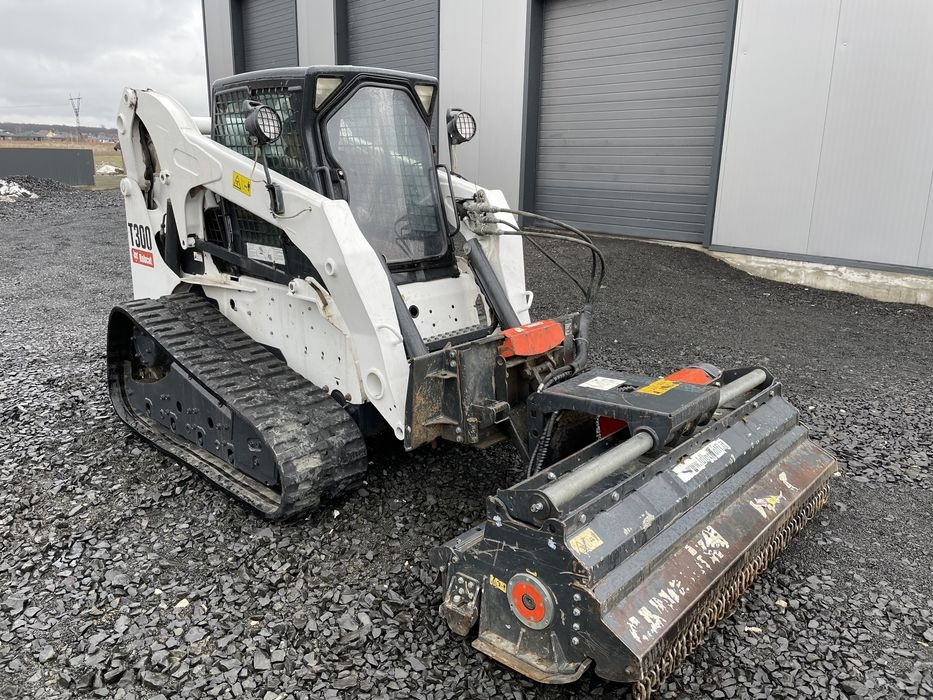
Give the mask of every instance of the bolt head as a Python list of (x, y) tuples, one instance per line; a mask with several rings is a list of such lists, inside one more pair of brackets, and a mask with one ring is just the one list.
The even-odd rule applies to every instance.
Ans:
[(574, 607), (572, 611), (573, 616), (577, 617), (581, 615), (581, 611), (579, 607)]
[(580, 641), (578, 637), (574, 636), (571, 639), (571, 644), (574, 646), (578, 645)]
[(582, 598), (580, 594), (578, 593), (574, 593), (572, 598), (574, 602), (580, 602)]

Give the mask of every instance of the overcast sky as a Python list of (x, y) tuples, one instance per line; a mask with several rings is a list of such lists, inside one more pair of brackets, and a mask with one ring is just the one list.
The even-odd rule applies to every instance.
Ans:
[(113, 127), (122, 87), (153, 88), (175, 97), (194, 115), (208, 115), (208, 105), (201, 0), (0, 0), (0, 121), (74, 124), (74, 116), (67, 97), (81, 95), (81, 125)]

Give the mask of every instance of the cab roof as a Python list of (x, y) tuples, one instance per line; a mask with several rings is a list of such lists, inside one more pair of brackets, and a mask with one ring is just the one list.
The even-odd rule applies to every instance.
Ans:
[(401, 80), (412, 83), (437, 85), (437, 78), (428, 75), (378, 68), (349, 65), (314, 65), (310, 66), (295, 66), (266, 69), (237, 74), (219, 79), (212, 83), (212, 92), (225, 89), (265, 82), (289, 82), (295, 84), (311, 80), (320, 75), (354, 77), (360, 75), (370, 76), (377, 79), (381, 77), (397, 81)]

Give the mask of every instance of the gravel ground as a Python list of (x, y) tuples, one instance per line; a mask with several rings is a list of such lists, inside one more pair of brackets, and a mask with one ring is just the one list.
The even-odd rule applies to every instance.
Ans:
[[(90, 694), (115, 698), (216, 697), (274, 698), (393, 697), (432, 698), (626, 698), (627, 689), (589, 676), (568, 687), (539, 687), (474, 652), (467, 641), (451, 636), (436, 613), (440, 592), (426, 558), (430, 547), (464, 530), (482, 515), (485, 495), (517, 478), (521, 466), (505, 447), (478, 453), (452, 447), (405, 456), (393, 445), (374, 445), (368, 484), (357, 494), (295, 524), (270, 525), (252, 516), (135, 437), (113, 416), (105, 391), (103, 343), (108, 308), (131, 294), (121, 200), (116, 192), (78, 192), (25, 177), (21, 183), (41, 198), (0, 205), (0, 507), (0, 697), (65, 698)], [(780, 376), (819, 443), (837, 452), (841, 466), (828, 506), (751, 589), (731, 615), (658, 694), (667, 698), (933, 697), (933, 480), (931, 476), (933, 309), (882, 303), (756, 279), (695, 251), (606, 239), (610, 271), (594, 325), (595, 363), (658, 374), (701, 358), (726, 367), (762, 363)], [(559, 312), (572, 293), (537, 257), (528, 256), (539, 315)]]

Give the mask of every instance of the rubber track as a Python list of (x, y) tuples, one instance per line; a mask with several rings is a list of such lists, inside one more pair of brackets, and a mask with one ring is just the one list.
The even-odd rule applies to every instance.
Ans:
[[(111, 398), (119, 415), (140, 435), (171, 456), (184, 463), (267, 518), (279, 520), (296, 516), (318, 506), (322, 497), (332, 498), (361, 485), (367, 466), (365, 442), (355, 422), (331, 396), (293, 371), (289, 366), (223, 316), (211, 302), (195, 294), (181, 294), (154, 300), (136, 300), (119, 305), (112, 310), (108, 338), (108, 361)], [(230, 407), (258, 429), (276, 457), (280, 488), (277, 493), (194, 443), (164, 430), (159, 424), (134, 412), (124, 399), (122, 385), (125, 358), (130, 354), (131, 335), (116, 338), (115, 319), (122, 315), (150, 334), (177, 362)], [(129, 324), (116, 324), (125, 329)]]

